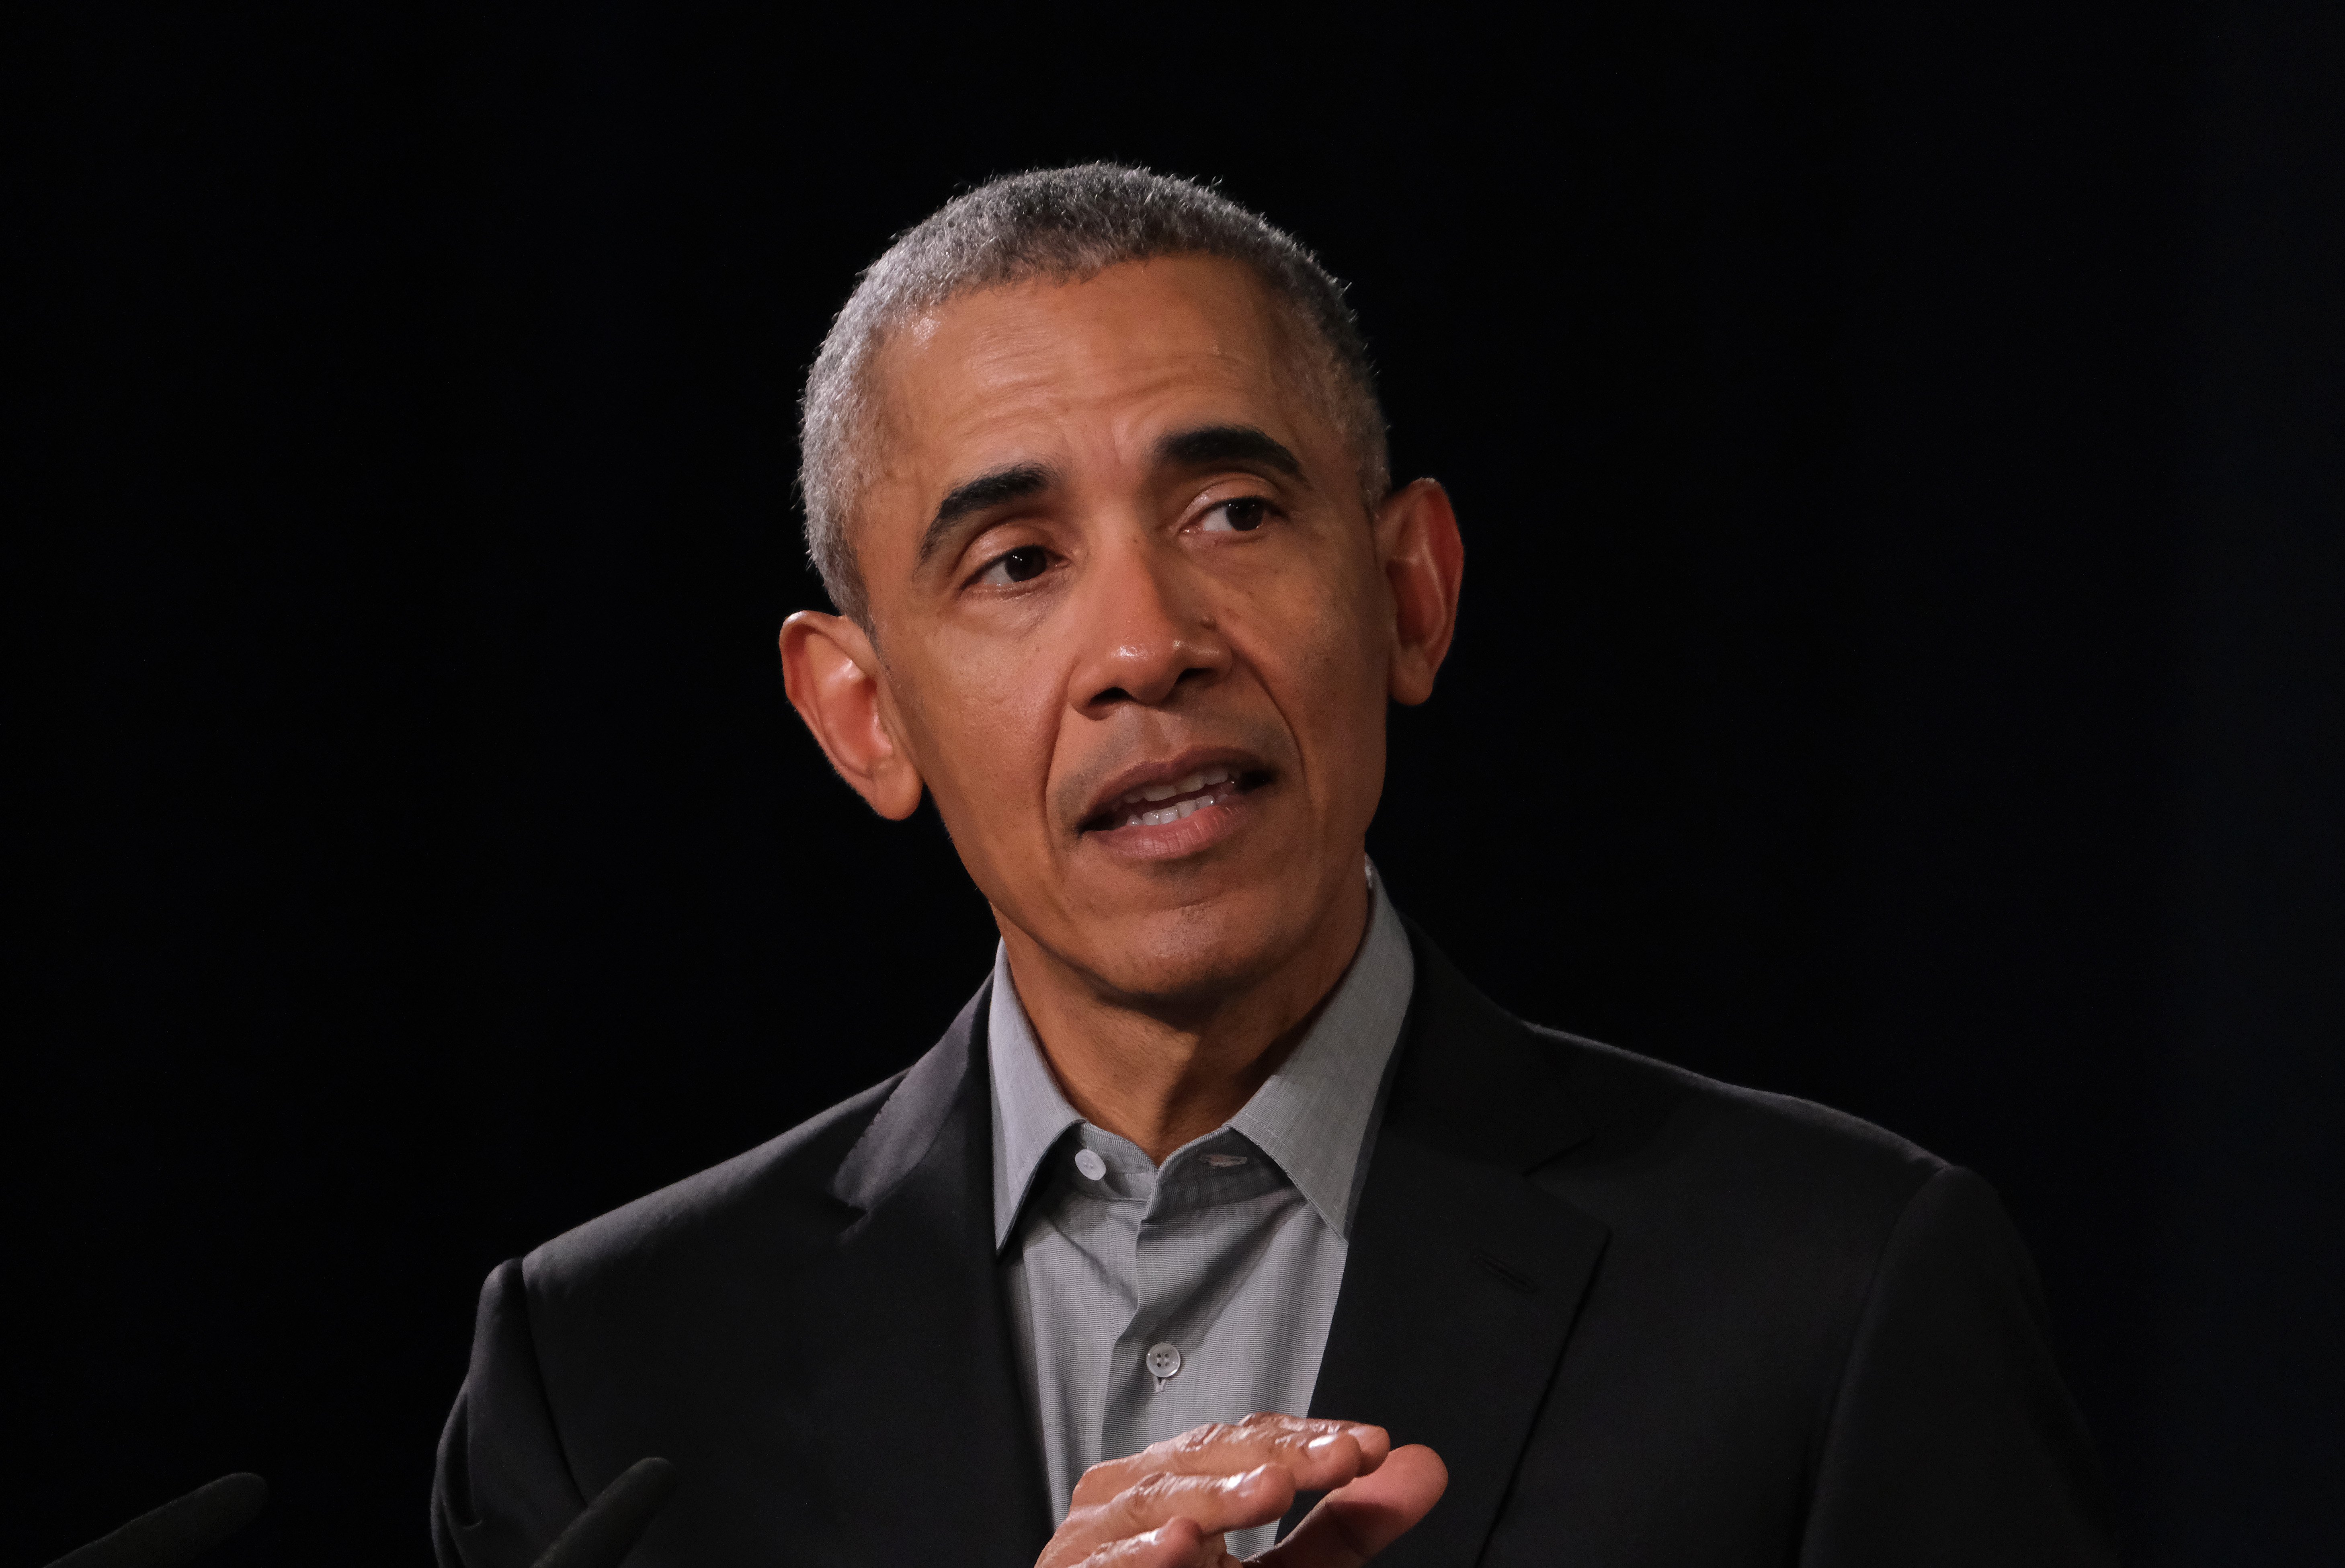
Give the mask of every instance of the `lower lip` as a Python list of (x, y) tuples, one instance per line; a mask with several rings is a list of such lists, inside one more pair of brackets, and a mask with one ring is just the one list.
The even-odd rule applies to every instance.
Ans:
[(1157, 826), (1141, 825), (1088, 830), (1082, 837), (1119, 858), (1139, 860), (1169, 860), (1194, 855), (1223, 842), (1238, 831), (1253, 810), (1262, 787), (1244, 791), (1232, 789), (1179, 820)]

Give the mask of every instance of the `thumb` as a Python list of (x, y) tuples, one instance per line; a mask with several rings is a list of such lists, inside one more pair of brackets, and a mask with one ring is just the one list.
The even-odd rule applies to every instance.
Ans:
[(1431, 1448), (1420, 1444), (1396, 1448), (1376, 1470), (1331, 1492), (1317, 1504), (1286, 1540), (1255, 1561), (1265, 1568), (1359, 1568), (1415, 1525), (1430, 1511), (1447, 1487), (1447, 1469)]

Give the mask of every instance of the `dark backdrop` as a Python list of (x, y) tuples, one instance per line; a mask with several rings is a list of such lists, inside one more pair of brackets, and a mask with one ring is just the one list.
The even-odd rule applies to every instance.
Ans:
[(771, 636), (786, 611), (820, 601), (793, 535), (791, 406), (800, 372), (857, 267), (967, 181), (1029, 164), (1110, 155), (1213, 178), (1304, 235), (1354, 287), (1386, 382), (1398, 469), (1450, 484), (1470, 542), (1465, 624), (1436, 702), (1401, 717), (1376, 852), (1399, 898), (1500, 1001), (1534, 1018), (1880, 1120), (1995, 1180), (2042, 1262), (2064, 1357), (2141, 1563), (2334, 1562), (2339, 1442), (2340, 890), (2340, 13), (2317, 4), (1571, 6), (1541, 21), (1164, 9), (796, 18), (775, 7), (586, 5), (559, 22), (371, 7), (59, 7), (12, 49), (10, 361), (25, 375), (14, 434), (38, 499), (12, 518), (12, 860), (25, 970), (10, 998), (11, 1423), (34, 1453), (11, 1480), (28, 1563), (227, 1468), (263, 1471), (278, 1502), (223, 1563), (423, 1563), (429, 1460), (486, 1268), (588, 1216), (763, 1139), (913, 1057), (983, 974), (992, 938), (937, 825), (874, 821), (827, 773), (782, 703)]

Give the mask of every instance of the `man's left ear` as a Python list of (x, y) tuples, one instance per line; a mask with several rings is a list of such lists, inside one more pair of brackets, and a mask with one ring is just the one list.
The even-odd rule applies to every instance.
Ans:
[(1463, 543), (1447, 493), (1436, 480), (1419, 479), (1394, 492), (1376, 511), (1376, 534), (1386, 579), (1391, 591), (1396, 626), (1388, 677), (1391, 698), (1407, 706), (1427, 700), (1454, 634), (1463, 573)]

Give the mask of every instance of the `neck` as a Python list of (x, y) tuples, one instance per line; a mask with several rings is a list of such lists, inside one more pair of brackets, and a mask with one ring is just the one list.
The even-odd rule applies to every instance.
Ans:
[(1112, 994), (1052, 955), (1005, 920), (1000, 923), (1020, 998), (1054, 1075), (1071, 1105), (1091, 1125), (1127, 1139), (1161, 1165), (1173, 1151), (1223, 1125), (1243, 1107), (1306, 1032), (1363, 942), (1371, 908), (1364, 878), (1317, 926), (1298, 952), (1258, 979), (1203, 999), (1167, 1006)]

